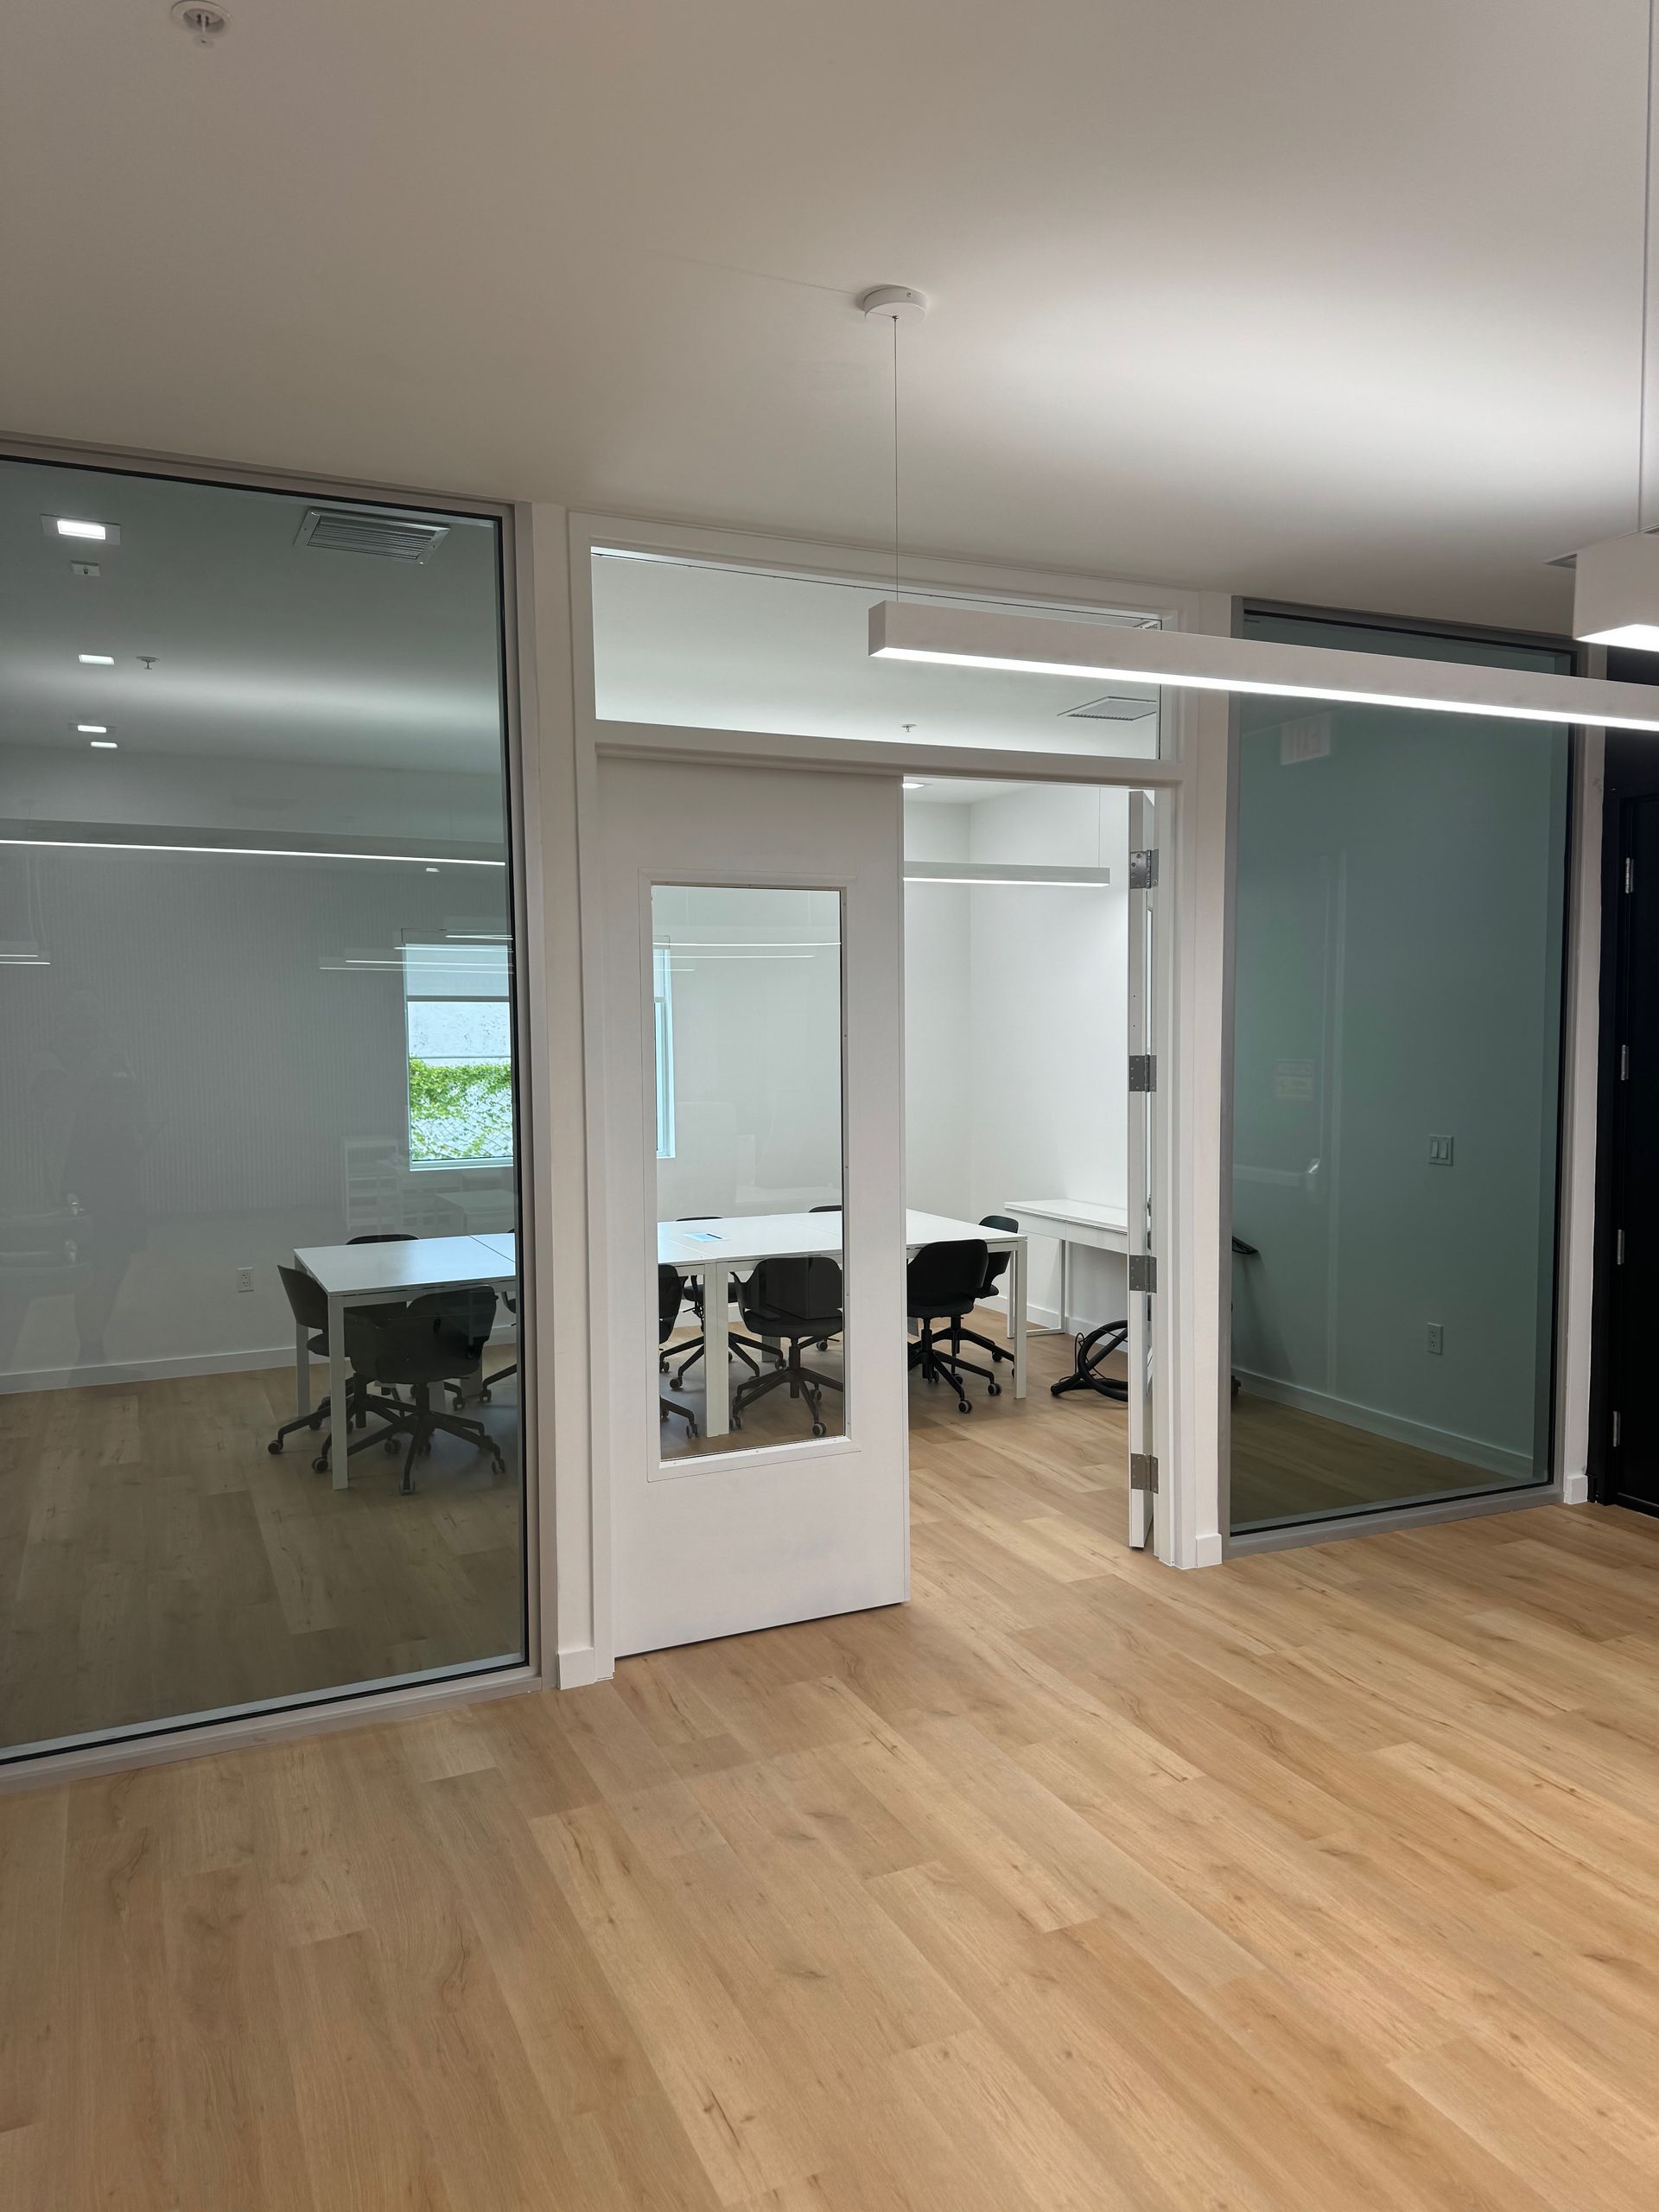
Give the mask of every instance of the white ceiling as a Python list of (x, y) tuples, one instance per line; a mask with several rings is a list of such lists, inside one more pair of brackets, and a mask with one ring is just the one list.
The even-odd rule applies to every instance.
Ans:
[(437, 0), (229, 0), (229, 35), (203, 50), (169, 22), (166, 0), (75, 0), (13, 10), (8, 23), (0, 410), (16, 430), (428, 486), (886, 542), (892, 530), (888, 334), (860, 320), (850, 296), (874, 282), (919, 285), (936, 307), (902, 345), (903, 536), (915, 548), (1440, 616), (1557, 624), (1569, 588), (1548, 556), (1627, 525), (1632, 500), (1645, 28), (1644, 0), (843, 0), (817, 9), (759, 0), (503, 0), (484, 11)]

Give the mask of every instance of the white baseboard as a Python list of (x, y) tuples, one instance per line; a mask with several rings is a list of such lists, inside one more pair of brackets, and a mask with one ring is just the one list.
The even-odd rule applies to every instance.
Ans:
[(1531, 1479), (1535, 1465), (1529, 1455), (1488, 1441), (1422, 1423), (1403, 1416), (1241, 1369), (1234, 1370), (1246, 1393), (1443, 1457), (1483, 1468), (1511, 1479)]
[(135, 1384), (158, 1380), (257, 1370), (295, 1365), (295, 1349), (292, 1342), (284, 1346), (90, 1364), (0, 1374), (0, 1395)]
[(1204, 1567), (1221, 1564), (1224, 1557), (1224, 1539), (1217, 1530), (1201, 1533), (1196, 1537), (1192, 1564), (1194, 1567)]
[(597, 1651), (592, 1644), (559, 1651), (557, 1656), (556, 1669), (558, 1687), (562, 1690), (590, 1685), (602, 1679)]
[(1575, 1504), (1588, 1502), (1588, 1477), (1586, 1469), (1567, 1471), (1563, 1479), (1562, 1500), (1565, 1504)]

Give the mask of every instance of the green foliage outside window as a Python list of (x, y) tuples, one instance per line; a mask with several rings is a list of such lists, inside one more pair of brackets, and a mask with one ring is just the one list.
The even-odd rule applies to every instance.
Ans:
[(438, 1064), (412, 1057), (409, 1060), (410, 1134), (411, 1161), (505, 1160), (512, 1157), (512, 1099), (511, 1067), (506, 1062)]

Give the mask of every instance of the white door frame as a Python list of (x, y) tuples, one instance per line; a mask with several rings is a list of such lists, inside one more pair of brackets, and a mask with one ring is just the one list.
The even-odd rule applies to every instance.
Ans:
[[(590, 561), (596, 546), (891, 587), (892, 554), (717, 530), (577, 514), (569, 517), (569, 649), (573, 681), (574, 782), (580, 881), (588, 1176), (588, 1321), (591, 1453), (585, 1473), (564, 1462), (557, 1500), (558, 1676), (566, 1686), (607, 1676), (614, 1664), (610, 1497), (617, 1447), (610, 1412), (619, 1380), (607, 1338), (613, 1242), (605, 1212), (607, 1103), (600, 1046), (605, 925), (595, 861), (601, 849), (598, 767), (601, 753), (834, 772), (882, 771), (1158, 789), (1166, 798), (1154, 1029), (1160, 1039), (1159, 1106), (1152, 1137), (1165, 1237), (1155, 1311), (1155, 1430), (1162, 1463), (1153, 1538), (1158, 1557), (1178, 1567), (1218, 1560), (1218, 1391), (1222, 1357), (1220, 1012), (1226, 783), (1226, 698), (1217, 694), (1166, 695), (1160, 759), (925, 746), (598, 721), (594, 705)], [(904, 587), (1064, 607), (1141, 611), (1173, 627), (1224, 632), (1231, 626), (1229, 599), (1060, 573), (906, 557)]]

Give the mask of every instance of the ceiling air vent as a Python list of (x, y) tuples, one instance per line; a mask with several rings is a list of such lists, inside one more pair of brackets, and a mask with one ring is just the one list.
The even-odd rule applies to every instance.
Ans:
[(313, 549), (350, 552), (410, 563), (423, 563), (448, 533), (448, 525), (390, 516), (385, 513), (328, 508), (308, 510), (302, 519), (295, 543)]
[(1109, 694), (1062, 711), (1062, 718), (1075, 718), (1118, 721), (1133, 721), (1144, 718), (1156, 711), (1156, 700), (1151, 697)]

